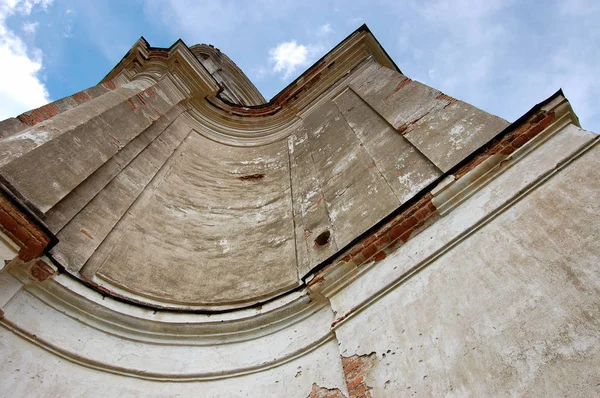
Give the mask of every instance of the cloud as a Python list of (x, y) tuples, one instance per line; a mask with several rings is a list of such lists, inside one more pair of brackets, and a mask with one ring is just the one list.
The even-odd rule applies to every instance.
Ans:
[(596, 99), (600, 90), (600, 81), (597, 77), (600, 52), (596, 50), (600, 37), (600, 29), (597, 22), (600, 17), (600, 3), (594, 0), (551, 1), (545, 9), (531, 3), (512, 0), (491, 0), (484, 2), (477, 0), (433, 0), (429, 2), (410, 1), (401, 7), (394, 4), (397, 15), (411, 13), (412, 19), (400, 21), (394, 29), (397, 34), (397, 47), (391, 49), (392, 56), (399, 61), (400, 66), (407, 75), (490, 112), (512, 121), (536, 104), (562, 87), (581, 119), (582, 127), (599, 130), (600, 114)]
[(322, 51), (322, 47), (318, 46), (311, 46), (299, 45), (295, 40), (287, 42), (283, 42), (279, 44), (274, 48), (269, 51), (269, 58), (273, 66), (273, 72), (280, 74), (283, 80), (287, 80), (291, 75), (295, 73), (298, 68), (306, 66), (313, 60), (318, 53)]
[(263, 78), (267, 75), (268, 71), (264, 66), (259, 66), (257, 67), (252, 69), (254, 79), (259, 80)]
[(30, 14), (34, 6), (39, 5), (44, 9), (50, 5), (50, 1), (13, 1), (0, 4), (0, 61), (0, 76), (5, 76), (0, 81), (0, 120), (14, 116), (27, 110), (41, 106), (50, 101), (48, 91), (38, 75), (42, 67), (42, 54), (40, 50), (33, 48), (28, 48), (23, 40), (7, 27), (6, 19), (17, 12), (26, 16)]
[(322, 36), (326, 35), (332, 32), (333, 32), (333, 30), (330, 24), (328, 23), (323, 25), (318, 29), (318, 34)]
[(22, 27), (22, 30), (26, 33), (30, 34), (34, 34), (39, 24), (38, 22), (25, 22)]
[(47, 10), (47, 9), (53, 2), (53, 0), (10, 0), (6, 2), (5, 7), (13, 10), (25, 15), (29, 15), (32, 11), (35, 6), (39, 5), (43, 10)]

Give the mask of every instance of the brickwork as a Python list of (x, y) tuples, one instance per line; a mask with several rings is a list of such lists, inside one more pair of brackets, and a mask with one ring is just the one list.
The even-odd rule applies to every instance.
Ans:
[[(433, 196), (430, 192), (423, 195), (419, 200), (397, 215), (374, 232), (363, 239), (341, 255), (339, 259), (316, 275), (308, 285), (312, 286), (322, 280), (336, 265), (338, 261), (355, 264), (359, 266), (371, 261), (377, 262), (386, 258), (388, 253), (393, 251), (426, 228), (438, 219), (439, 215), (435, 206), (432, 201)], [(554, 121), (555, 115), (551, 112), (539, 111), (519, 126), (498, 137), (483, 148), (479, 150), (479, 154), (461, 166), (454, 173), (455, 181), (461, 178), (492, 155), (499, 154), (505, 156), (509, 155), (539, 134)], [(449, 101), (457, 101), (442, 93), (437, 99)]]
[(356, 355), (349, 357), (342, 357), (342, 362), (344, 374), (345, 377), (350, 398), (373, 398), (371, 391), (371, 387), (367, 386), (366, 378), (370, 370), (375, 366), (376, 356), (375, 352), (368, 355)]
[(319, 386), (315, 383), (313, 383), (311, 392), (306, 398), (345, 398), (344, 394), (338, 389), (329, 389)]
[(436, 209), (432, 202), (432, 194), (426, 194), (422, 198), (402, 212), (394, 217), (377, 231), (364, 239), (342, 256), (341, 261), (348, 262), (352, 262), (358, 265), (370, 260), (379, 261), (385, 258), (390, 249), (396, 248), (400, 244), (405, 243), (413, 236), (417, 234), (430, 224), (437, 215)]
[(531, 117), (524, 123), (507, 134), (492, 141), (485, 150), (480, 153), (469, 162), (461, 167), (454, 175), (457, 180), (488, 158), (493, 155), (498, 153), (507, 156), (511, 154), (540, 133), (552, 123), (555, 118), (555, 114), (551, 112), (540, 111)]
[(109, 81), (88, 89), (81, 91), (70, 96), (29, 111), (17, 116), (17, 119), (28, 126), (32, 126), (56, 116), (56, 115), (83, 103), (104, 93), (115, 89), (116, 85), (113, 81)]
[(4, 194), (0, 193), (0, 230), (12, 240), (21, 248), (19, 252), (19, 258), (24, 261), (29, 261), (41, 256), (51, 241), (50, 237), (36, 225), (36, 223), (23, 213)]
[(36, 280), (40, 282), (44, 281), (55, 273), (54, 269), (43, 261), (39, 259), (30, 269), (30, 273), (32, 277)]

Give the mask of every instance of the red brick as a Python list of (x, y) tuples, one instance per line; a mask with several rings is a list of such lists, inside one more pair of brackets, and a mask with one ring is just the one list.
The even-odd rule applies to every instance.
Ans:
[(371, 244), (372, 245), (370, 245), (364, 249), (363, 249), (362, 253), (365, 259), (369, 259), (372, 256), (377, 252), (377, 250), (376, 246)]
[(345, 262), (350, 262), (352, 258), (353, 257), (349, 254), (346, 254), (345, 256), (340, 259), (340, 261)]
[(360, 358), (358, 356), (355, 356), (351, 357), (342, 357), (342, 363), (344, 371), (345, 375), (346, 374), (357, 367), (361, 364)]
[(17, 222), (8, 214), (2, 209), (0, 209), (0, 223), (3, 227), (4, 231), (12, 234), (15, 230), (17, 227)]
[(350, 397), (353, 398), (362, 396), (364, 393), (368, 391), (368, 387), (364, 384), (360, 384), (352, 390), (350, 391), (349, 392)]
[(364, 382), (364, 376), (359, 375), (353, 379), (347, 381), (347, 388), (349, 391), (354, 389), (358, 386)]
[(50, 242), (50, 238), (32, 222), (28, 218), (26, 215), (22, 214), (18, 208), (12, 204), (6, 196), (0, 194), (0, 229), (4, 231), (8, 237), (12, 239), (16, 244), (20, 246), (19, 257), (25, 261), (29, 261), (41, 255)]
[(395, 240), (406, 232), (406, 228), (402, 225), (396, 225), (390, 232), (390, 238), (392, 241), (396, 241)]
[(78, 104), (81, 104), (91, 99), (90, 95), (85, 91), (81, 91), (81, 92), (76, 93), (71, 96)]
[(372, 244), (373, 243), (377, 240), (377, 238), (376, 234), (372, 234), (366, 238), (361, 242), (359, 243), (364, 247), (366, 247)]
[(109, 81), (102, 83), (102, 86), (110, 90), (112, 90), (116, 89), (116, 85), (112, 80), (110, 81)]
[(375, 262), (378, 262), (386, 258), (387, 256), (386, 252), (384, 251), (380, 251), (375, 254), (374, 259)]
[(30, 272), (33, 277), (40, 282), (45, 280), (54, 274), (54, 269), (47, 264), (43, 261), (39, 260), (31, 267)]
[(385, 234), (387, 235), (381, 237), (374, 243), (376, 247), (380, 249), (385, 247), (389, 245), (390, 241), (390, 239), (389, 234)]
[(356, 255), (352, 256), (352, 260), (355, 264), (359, 265), (365, 262), (366, 259), (362, 253), (357, 253)]

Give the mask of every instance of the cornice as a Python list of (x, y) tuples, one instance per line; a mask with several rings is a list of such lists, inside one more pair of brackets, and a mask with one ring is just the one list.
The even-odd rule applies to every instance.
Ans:
[[(334, 338), (329, 326), (333, 315), (325, 301), (308, 297), (306, 290), (293, 293), (258, 308), (238, 310), (220, 314), (197, 314), (149, 309), (105, 297), (63, 273), (39, 283), (31, 283), (26, 267), (12, 267), (3, 277), (3, 286), (14, 285), (14, 295), (3, 308), (0, 324), (32, 343), (60, 357), (83, 366), (132, 377), (161, 381), (169, 380), (190, 381), (223, 379), (266, 370), (308, 354)], [(81, 336), (87, 336), (83, 345)]]
[[(306, 114), (320, 98), (334, 96), (333, 91), (366, 61), (372, 59), (384, 66), (399, 70), (364, 24), (350, 35), (269, 101), (261, 105), (248, 106), (231, 103), (220, 94), (221, 89), (217, 81), (195, 56), (200, 53), (217, 54), (217, 50), (207, 45), (197, 45), (188, 48), (180, 39), (170, 48), (153, 48), (142, 38), (136, 42), (132, 48), (116, 67), (104, 78), (102, 82), (124, 76), (128, 79), (149, 79), (156, 81), (167, 78), (175, 82), (179, 90), (187, 99), (189, 107), (188, 118), (198, 132), (216, 141), (235, 146), (256, 146), (284, 139), (295, 130), (299, 114)], [(219, 56), (227, 58), (225, 64), (231, 74), (233, 84), (249, 97), (253, 97), (254, 86), (235, 64), (224, 54), (218, 52)]]

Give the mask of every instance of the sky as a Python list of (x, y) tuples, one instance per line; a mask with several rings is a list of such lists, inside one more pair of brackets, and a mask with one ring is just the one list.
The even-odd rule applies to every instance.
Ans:
[(352, 1), (224, 0), (0, 0), (0, 120), (72, 94), (96, 84), (107, 74), (142, 35), (153, 47), (168, 47), (180, 38), (188, 45), (200, 43), (212, 44), (230, 57), (248, 76), (267, 100), (272, 97), (327, 52), (363, 23), (367, 25), (405, 75), (512, 122), (562, 87), (585, 129), (600, 132), (600, 7), (599, 0), (526, 1), (506, 0), (356, 0)]

